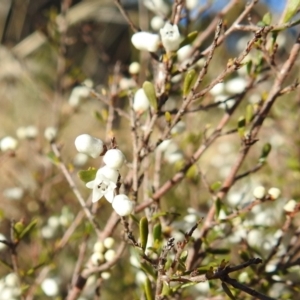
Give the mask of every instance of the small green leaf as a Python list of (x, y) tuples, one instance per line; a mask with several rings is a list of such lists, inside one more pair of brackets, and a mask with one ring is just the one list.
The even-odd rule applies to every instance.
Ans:
[(141, 246), (144, 251), (145, 251), (148, 239), (149, 230), (148, 225), (148, 220), (145, 216), (141, 218), (139, 226), (140, 238)]
[(253, 63), (252, 60), (249, 60), (246, 65), (247, 74), (250, 75), (251, 73)]
[(167, 123), (170, 124), (172, 120), (170, 112), (166, 111), (165, 114), (165, 118)]
[(18, 241), (19, 240), (22, 233), (25, 227), (23, 222), (16, 222), (13, 227), (14, 233), (15, 233), (15, 237)]
[(51, 152), (48, 153), (47, 156), (53, 164), (58, 164), (60, 161), (58, 157), (54, 154), (55, 153), (51, 151)]
[(162, 237), (162, 230), (161, 223), (156, 223), (153, 228), (153, 237), (154, 241), (161, 241)]
[(300, 0), (288, 0), (286, 5), (284, 18), (283, 19), (283, 23), (289, 22), (296, 13), (300, 6)]
[(141, 262), (141, 268), (146, 274), (151, 276), (154, 280), (156, 280), (156, 276), (157, 278), (154, 268), (147, 263), (145, 262)]
[(147, 81), (145, 81), (142, 86), (145, 93), (149, 101), (151, 106), (156, 110), (157, 110), (157, 101), (156, 94), (154, 86), (151, 82)]
[(188, 170), (186, 173), (186, 177), (189, 179), (194, 180), (197, 178), (198, 174), (199, 174), (196, 166), (194, 165), (192, 165)]
[(262, 22), (266, 25), (270, 25), (272, 20), (272, 16), (270, 12), (266, 13), (263, 17)]
[(245, 130), (246, 122), (245, 117), (241, 116), (238, 120), (238, 132), (240, 137), (243, 138), (245, 134)]
[(215, 181), (217, 182), (212, 183), (210, 187), (210, 189), (213, 193), (214, 192), (220, 189), (220, 188), (222, 184), (220, 181)]
[(221, 201), (218, 197), (216, 200), (215, 206), (216, 204), (216, 215), (217, 219), (219, 216), (220, 210), (221, 212), (222, 205)]
[(253, 117), (254, 113), (253, 105), (252, 104), (248, 104), (246, 108), (246, 116), (245, 118), (246, 124), (249, 124), (251, 121)]
[(264, 162), (265, 162), (272, 148), (271, 144), (270, 143), (266, 143), (263, 147), (261, 155), (259, 159), (259, 162), (263, 163)]
[(32, 221), (24, 228), (19, 236), (20, 239), (24, 238), (27, 235), (32, 231), (37, 224), (37, 220), (34, 220)]
[(94, 111), (93, 116), (94, 114), (94, 116), (99, 122), (103, 123), (104, 121), (103, 117), (102, 117), (101, 113), (97, 112), (99, 111)]
[(147, 278), (144, 284), (144, 290), (145, 292), (146, 300), (154, 300), (154, 296), (153, 295), (151, 283), (149, 279)]
[(179, 48), (179, 49), (183, 47), (192, 43), (196, 38), (198, 34), (198, 32), (196, 31), (192, 31), (194, 32), (190, 32), (184, 40), (180, 43)]
[(164, 296), (169, 296), (170, 294), (170, 288), (169, 284), (164, 281), (163, 283), (163, 287), (161, 295)]
[(82, 170), (78, 172), (78, 177), (85, 183), (92, 181), (95, 179), (97, 171), (95, 168), (90, 168), (87, 170)]
[(184, 81), (183, 90), (183, 96), (187, 96), (194, 84), (196, 80), (196, 71), (194, 69), (190, 69), (192, 70), (189, 70), (185, 77)]

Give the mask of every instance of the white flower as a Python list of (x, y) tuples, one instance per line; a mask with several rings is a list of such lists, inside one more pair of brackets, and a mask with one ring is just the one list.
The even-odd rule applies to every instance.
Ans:
[(287, 212), (294, 212), (295, 208), (296, 208), (297, 202), (293, 199), (290, 200), (285, 204), (283, 209)]
[(143, 89), (144, 88), (141, 88), (137, 90), (134, 96), (133, 107), (134, 111), (139, 112), (137, 113), (142, 113), (149, 109), (150, 105), (149, 101)]
[(237, 77), (232, 79), (227, 82), (226, 81), (225, 87), (227, 91), (228, 92), (233, 94), (238, 93), (242, 93), (246, 87), (247, 83), (245, 79), (240, 77)]
[(115, 170), (119, 170), (121, 168), (125, 161), (125, 157), (123, 153), (118, 149), (109, 149), (105, 154), (103, 158), (104, 163), (110, 168)]
[(90, 88), (86, 86), (75, 86), (72, 91), (68, 100), (68, 102), (72, 107), (76, 107), (80, 104), (81, 100), (81, 99), (86, 98), (89, 96), (90, 92)]
[(143, 2), (146, 7), (150, 10), (156, 14), (162, 14), (165, 16), (167, 16), (169, 14), (170, 8), (164, 0), (144, 0)]
[(0, 147), (1, 151), (6, 152), (4, 151), (15, 150), (17, 148), (18, 142), (16, 139), (10, 136), (5, 136), (7, 137), (2, 138), (0, 142)]
[(154, 34), (141, 31), (143, 32), (140, 32), (134, 33), (131, 39), (131, 41), (135, 48), (139, 49), (137, 50), (142, 50), (152, 52), (156, 52), (159, 46), (160, 39), (158, 34)]
[(108, 249), (111, 249), (113, 246), (115, 242), (114, 238), (110, 237), (106, 237), (108, 238), (105, 238), (103, 242), (104, 246)]
[(265, 197), (266, 193), (266, 191), (264, 187), (263, 186), (260, 186), (256, 187), (253, 191), (253, 196), (257, 199), (263, 199)]
[(159, 30), (163, 27), (165, 23), (164, 19), (160, 16), (154, 16), (151, 20), (150, 24), (153, 30), (157, 31)]
[(179, 134), (184, 132), (186, 128), (186, 126), (184, 122), (182, 121), (180, 121), (172, 128), (170, 133), (173, 135)]
[(162, 42), (163, 45), (166, 51), (167, 52), (176, 51), (179, 47), (181, 40), (181, 39), (178, 27), (177, 25), (173, 25), (169, 23), (166, 23), (165, 25), (160, 31)]
[(115, 196), (114, 200), (113, 198), (112, 206), (116, 213), (121, 216), (125, 216), (129, 215), (133, 212), (135, 204), (134, 202), (129, 199), (126, 195), (122, 194)]
[(208, 92), (214, 96), (222, 95), (224, 93), (225, 89), (225, 84), (222, 82), (217, 83), (214, 87), (213, 85), (213, 88)]
[(18, 275), (17, 277), (16, 273), (8, 273), (10, 274), (6, 275), (5, 280), (5, 284), (10, 287), (15, 287), (19, 284)]
[(42, 289), (47, 296), (52, 297), (57, 296), (59, 291), (58, 285), (56, 280), (51, 278), (47, 278), (42, 282), (41, 287)]
[(107, 280), (111, 277), (111, 273), (107, 272), (102, 272), (101, 274), (101, 278), (105, 280)]
[(228, 96), (224, 94), (225, 95), (220, 95), (216, 96), (214, 101), (215, 103), (219, 102), (223, 102), (219, 104), (218, 107), (225, 110), (228, 109), (232, 108), (235, 103), (235, 100), (233, 99), (229, 99), (229, 96)]
[(115, 250), (111, 249), (109, 249), (109, 250), (105, 252), (104, 257), (106, 261), (111, 261), (115, 258), (116, 254)]
[(102, 263), (103, 263), (105, 259), (104, 260), (104, 255), (100, 252), (94, 252), (91, 257), (90, 259), (93, 265), (98, 266)]
[(186, 45), (180, 48), (177, 52), (177, 58), (179, 62), (182, 62), (191, 57), (192, 47), (192, 46), (188, 44), (189, 45)]
[(93, 137), (87, 134), (83, 134), (78, 136), (75, 140), (75, 146), (78, 152), (86, 154), (94, 158), (98, 157), (103, 151), (104, 149), (103, 145), (104, 145), (102, 140)]
[(26, 127), (22, 127), (24, 126), (20, 127), (16, 130), (16, 136), (20, 139), (25, 139), (26, 137)]
[(96, 252), (103, 253), (105, 251), (105, 247), (103, 242), (102, 241), (98, 241), (94, 244), (93, 251)]
[(172, 140), (170, 139), (168, 139), (163, 141), (158, 145), (157, 150), (157, 151), (161, 151), (162, 152), (166, 151), (169, 146), (172, 142)]
[(87, 163), (88, 159), (89, 158), (87, 154), (83, 153), (77, 153), (74, 158), (73, 160), (73, 164), (77, 167), (81, 167), (85, 165)]
[(24, 193), (24, 190), (22, 188), (18, 187), (11, 187), (13, 188), (8, 188), (3, 191), (3, 195), (8, 199), (13, 200), (19, 200), (23, 197)]
[(274, 200), (278, 199), (281, 193), (280, 189), (273, 187), (269, 189), (268, 192), (268, 193), (272, 200)]
[(129, 73), (132, 74), (138, 74), (140, 71), (140, 64), (137, 62), (132, 62), (129, 66)]
[(38, 134), (38, 130), (36, 126), (32, 125), (28, 126), (26, 128), (26, 138), (28, 139), (32, 139), (36, 138)]
[(198, 0), (186, 0), (186, 8), (189, 10), (191, 10), (195, 8), (195, 6), (196, 8), (199, 2)]
[(56, 138), (57, 134), (57, 128), (53, 127), (47, 127), (44, 132), (44, 136), (46, 140), (49, 140), (47, 141), (51, 142)]
[(130, 89), (136, 87), (136, 83), (134, 79), (132, 78), (128, 78), (125, 77), (121, 78), (119, 82), (119, 86), (121, 90), (125, 90)]
[(93, 191), (92, 198), (92, 202), (96, 202), (102, 198), (104, 196), (110, 204), (113, 200), (114, 196), (114, 191), (116, 187), (116, 183), (119, 175), (118, 171), (108, 167), (109, 166), (104, 166), (97, 171), (95, 179), (92, 181), (87, 183), (86, 186), (87, 187), (94, 190)]

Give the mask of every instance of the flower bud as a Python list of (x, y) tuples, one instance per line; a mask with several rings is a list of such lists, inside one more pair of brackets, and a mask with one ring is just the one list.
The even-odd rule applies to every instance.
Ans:
[(2, 138), (0, 142), (0, 147), (1, 151), (6, 152), (4, 151), (15, 150), (17, 148), (18, 142), (16, 139), (10, 136), (5, 136), (7, 137)]
[(43, 291), (47, 296), (52, 297), (57, 296), (59, 292), (59, 288), (56, 280), (51, 278), (47, 278), (42, 282), (41, 287)]
[(158, 50), (160, 39), (159, 40), (159, 35), (146, 32), (138, 32), (132, 35), (131, 41), (135, 48), (139, 50), (142, 50), (151, 52), (155, 52)]
[(93, 137), (87, 134), (83, 134), (78, 136), (75, 140), (75, 146), (78, 152), (87, 154), (88, 155), (94, 158), (98, 157), (103, 151), (104, 149), (104, 145), (102, 140)]
[(113, 246), (115, 242), (114, 238), (110, 237), (106, 237), (108, 238), (105, 238), (103, 242), (104, 246), (108, 249), (111, 249)]
[(280, 189), (273, 187), (269, 189), (268, 192), (269, 197), (270, 195), (271, 200), (274, 200), (278, 199), (281, 193)]
[(110, 261), (112, 261), (115, 257), (116, 254), (115, 251), (116, 250), (110, 249), (109, 250), (105, 252), (104, 256), (105, 260), (109, 262)]
[(57, 135), (57, 128), (53, 127), (47, 127), (44, 132), (44, 135), (45, 139), (49, 141), (49, 142), (53, 142), (55, 139)]
[(263, 199), (265, 197), (266, 193), (266, 191), (264, 187), (263, 186), (260, 186), (256, 187), (253, 191), (253, 196), (257, 199)]
[(295, 208), (296, 208), (297, 202), (293, 199), (290, 200), (284, 205), (283, 209), (287, 212), (289, 213), (294, 212)]
[(232, 94), (238, 93), (242, 93), (246, 87), (247, 82), (246, 81), (245, 79), (240, 77), (237, 77), (232, 79), (227, 82), (226, 81), (225, 87), (227, 91), (228, 92)]
[(93, 249), (94, 253), (95, 252), (103, 253), (105, 251), (105, 247), (103, 242), (101, 241), (99, 241), (95, 243)]
[(98, 266), (102, 263), (103, 263), (105, 259), (103, 254), (100, 252), (94, 252), (91, 256), (90, 261), (91, 259), (91, 261), (94, 266)]
[(101, 278), (105, 280), (107, 280), (111, 277), (111, 273), (107, 272), (102, 272), (101, 274)]
[(121, 194), (114, 197), (112, 204), (113, 209), (115, 210), (117, 214), (121, 216), (125, 216), (129, 215), (133, 212), (135, 204), (134, 202), (129, 199), (126, 195), (122, 194)]
[(70, 106), (75, 107), (76, 107), (80, 104), (81, 100), (81, 99), (86, 98), (89, 96), (90, 92), (90, 88), (87, 86), (75, 86), (72, 91), (68, 100)]
[(160, 30), (160, 29), (164, 26), (165, 22), (161, 16), (154, 16), (151, 20), (150, 24), (152, 29), (156, 31)]
[(103, 160), (107, 167), (108, 167), (114, 170), (117, 170), (121, 168), (125, 161), (125, 158), (123, 153), (118, 149), (109, 149), (105, 154), (103, 158)]
[(138, 74), (140, 71), (140, 64), (137, 62), (132, 62), (129, 66), (129, 73), (132, 74)]
[(148, 98), (145, 93), (143, 88), (141, 88), (137, 90), (134, 96), (133, 107), (134, 111), (139, 112), (137, 113), (142, 113), (149, 109), (150, 105), (149, 99)]
[(173, 25), (169, 23), (166, 23), (165, 25), (160, 31), (162, 42), (163, 45), (167, 53), (168, 52), (176, 51), (179, 47), (181, 40), (181, 39), (178, 27), (177, 25)]

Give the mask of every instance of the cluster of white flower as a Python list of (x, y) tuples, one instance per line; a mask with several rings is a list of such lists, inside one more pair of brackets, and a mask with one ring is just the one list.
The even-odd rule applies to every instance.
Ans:
[(113, 248), (115, 241), (112, 237), (106, 237), (103, 242), (99, 241), (94, 244), (93, 250), (93, 254), (92, 254), (90, 259), (91, 263), (95, 266), (99, 266), (105, 262), (109, 262), (113, 260), (115, 258), (116, 254), (115, 250)]
[(82, 83), (84, 84), (74, 87), (73, 90), (72, 90), (68, 100), (69, 105), (75, 108), (79, 106), (81, 102), (81, 100), (89, 97), (93, 84), (92, 80), (88, 79), (87, 79)]
[(132, 201), (124, 194), (115, 195), (115, 190), (117, 186), (117, 182), (119, 177), (119, 171), (125, 161), (125, 155), (118, 149), (110, 149), (106, 151), (106, 147), (102, 140), (98, 139), (87, 134), (81, 134), (75, 140), (75, 146), (78, 152), (86, 154), (94, 158), (98, 157), (99, 155), (103, 155), (103, 161), (105, 165), (97, 170), (94, 180), (86, 183), (86, 187), (92, 189), (92, 202), (96, 202), (104, 196), (107, 201), (111, 203), (113, 208), (119, 216), (127, 216), (133, 212), (135, 203)]
[(266, 189), (262, 186), (257, 186), (253, 191), (253, 196), (257, 199), (263, 199), (267, 196), (269, 200), (274, 200), (278, 199), (281, 193), (280, 189), (273, 187), (268, 190), (268, 193), (266, 193)]
[(3, 300), (16, 300), (20, 298), (21, 293), (21, 289), (19, 286), (19, 281), (17, 275), (14, 273), (9, 273), (9, 274), (5, 276), (6, 277), (0, 279), (0, 299)]

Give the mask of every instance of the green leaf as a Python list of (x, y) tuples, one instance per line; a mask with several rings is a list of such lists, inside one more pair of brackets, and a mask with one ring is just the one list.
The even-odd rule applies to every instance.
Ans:
[(164, 296), (169, 296), (170, 294), (170, 288), (169, 284), (164, 281), (163, 283), (163, 287), (161, 295)]
[(151, 276), (154, 280), (156, 280), (156, 276), (157, 278), (155, 271), (152, 266), (151, 267), (148, 263), (144, 262), (141, 262), (141, 268), (146, 274)]
[(97, 171), (95, 168), (90, 168), (87, 170), (82, 170), (78, 172), (78, 177), (85, 183), (92, 181), (95, 179)]
[(245, 131), (246, 121), (244, 116), (241, 116), (238, 120), (238, 132), (240, 137), (243, 138), (245, 133)]
[(250, 75), (251, 73), (253, 63), (252, 60), (249, 60), (246, 65), (247, 74)]
[(145, 81), (142, 87), (149, 101), (151, 106), (156, 110), (157, 110), (157, 101), (156, 94), (154, 86), (151, 82), (147, 81)]
[(47, 156), (53, 164), (58, 164), (60, 161), (58, 157), (54, 154), (55, 153), (51, 151), (51, 152), (48, 153)]
[(142, 249), (145, 251), (148, 239), (149, 230), (148, 225), (148, 220), (146, 216), (142, 217), (139, 224), (140, 240)]
[(248, 104), (246, 108), (246, 115), (245, 120), (246, 118), (246, 124), (249, 124), (251, 121), (253, 117), (254, 112), (253, 107), (253, 105), (252, 104)]
[(187, 170), (186, 174), (186, 178), (193, 180), (195, 180), (197, 178), (198, 174), (199, 174), (196, 166), (194, 165), (193, 165)]
[(170, 112), (166, 111), (165, 114), (165, 116), (166, 122), (170, 124), (172, 120)]
[(300, 6), (300, 0), (288, 0), (286, 6), (285, 10), (285, 14), (283, 18), (283, 23), (289, 22), (296, 13)]
[(218, 190), (219, 190), (222, 185), (223, 184), (219, 181), (215, 181), (217, 182), (212, 183), (210, 187), (210, 190), (213, 192), (217, 191)]
[(27, 235), (34, 229), (37, 224), (37, 220), (34, 220), (32, 221), (24, 228), (19, 236), (20, 239), (24, 238)]
[(180, 43), (179, 48), (179, 49), (183, 47), (192, 43), (196, 38), (198, 34), (198, 32), (196, 31), (192, 31), (194, 32), (190, 32), (184, 40)]
[(222, 207), (222, 204), (220, 199), (218, 197), (216, 200), (215, 206), (216, 204), (216, 217), (218, 218), (220, 211)]
[(263, 17), (262, 22), (266, 25), (270, 25), (272, 20), (272, 16), (270, 12), (266, 13)]
[(263, 147), (261, 155), (259, 159), (259, 162), (263, 163), (264, 162), (265, 162), (272, 148), (271, 144), (270, 143), (266, 143)]
[(153, 228), (153, 237), (154, 241), (161, 241), (162, 237), (162, 227), (160, 222), (158, 223), (156, 223)]
[(185, 77), (184, 81), (183, 90), (183, 96), (187, 96), (194, 84), (196, 80), (196, 72), (193, 68), (192, 70), (189, 70)]
[(146, 300), (154, 300), (154, 296), (153, 295), (151, 283), (149, 279), (147, 278), (144, 284), (144, 290), (145, 292)]
[(93, 114), (96, 119), (100, 122), (103, 123), (104, 121), (103, 117), (102, 117), (101, 113), (97, 112), (99, 111), (94, 111)]

